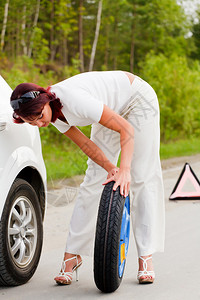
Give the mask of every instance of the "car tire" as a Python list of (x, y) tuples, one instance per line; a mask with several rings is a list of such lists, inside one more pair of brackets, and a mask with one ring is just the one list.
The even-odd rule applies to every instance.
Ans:
[(26, 283), (33, 275), (38, 265), (41, 253), (43, 240), (43, 230), (42, 215), (37, 194), (33, 188), (27, 181), (20, 179), (16, 179), (11, 188), (7, 197), (0, 222), (0, 285), (9, 286), (14, 286)]
[(96, 230), (94, 254), (94, 277), (95, 283), (98, 289), (105, 293), (114, 292), (119, 286), (122, 280), (124, 272), (127, 252), (128, 252), (128, 248), (130, 231), (130, 203), (129, 196), (125, 197), (121, 196), (119, 186), (116, 191), (113, 191), (114, 182), (110, 182), (104, 187), (99, 206)]

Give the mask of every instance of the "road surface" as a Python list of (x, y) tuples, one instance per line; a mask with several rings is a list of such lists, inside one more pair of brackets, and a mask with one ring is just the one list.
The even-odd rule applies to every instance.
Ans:
[[(33, 277), (27, 284), (18, 287), (0, 288), (0, 299), (19, 300), (46, 299), (50, 300), (59, 299), (102, 299), (161, 300), (195, 300), (200, 299), (200, 262), (199, 258), (200, 250), (200, 201), (178, 201), (176, 202), (167, 200), (186, 161), (190, 163), (198, 178), (200, 178), (200, 155), (197, 156), (171, 160), (162, 162), (165, 191), (166, 211), (166, 245), (164, 253), (158, 253), (154, 255), (154, 266), (156, 274), (156, 278), (154, 284), (150, 285), (139, 285), (136, 279), (137, 273), (137, 259), (136, 250), (132, 233), (131, 238), (124, 277), (121, 285), (118, 290), (111, 294), (103, 294), (96, 287), (93, 278), (93, 263), (92, 258), (83, 257), (83, 264), (80, 269), (78, 282), (73, 281), (71, 286), (57, 286), (54, 282), (53, 278), (59, 272), (66, 240), (68, 227), (74, 204), (74, 202), (66, 203), (75, 196), (77, 190), (73, 187), (67, 191), (61, 181), (61, 188), (50, 191), (48, 207), (44, 224), (44, 244), (40, 263), (36, 272)], [(75, 179), (72, 185), (78, 185)]]

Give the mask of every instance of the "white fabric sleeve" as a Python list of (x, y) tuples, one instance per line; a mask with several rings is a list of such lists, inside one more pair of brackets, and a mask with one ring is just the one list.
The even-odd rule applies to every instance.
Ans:
[[(73, 115), (75, 122), (79, 122), (79, 126), (90, 125), (88, 124), (98, 123), (102, 115), (103, 111), (103, 102), (99, 100), (86, 91), (82, 90), (83, 89), (79, 89), (75, 91), (70, 91), (70, 96), (73, 100), (70, 104), (70, 110)], [(70, 121), (69, 119), (69, 123), (71, 124)]]
[(86, 126), (94, 123), (98, 123), (102, 115), (103, 111), (103, 107), (104, 105), (100, 98), (99, 100), (93, 96), (87, 91), (82, 88), (70, 89), (62, 85), (55, 85), (52, 90), (60, 100), (63, 105), (62, 111), (66, 119), (71, 126)]
[(57, 128), (61, 133), (64, 133), (69, 130), (71, 126), (62, 121), (58, 119), (53, 123), (54, 122), (50, 123)]

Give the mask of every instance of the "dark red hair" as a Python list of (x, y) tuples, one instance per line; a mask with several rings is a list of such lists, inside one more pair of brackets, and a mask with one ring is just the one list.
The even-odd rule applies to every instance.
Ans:
[(11, 96), (11, 101), (19, 98), (26, 93), (32, 91), (39, 91), (40, 93), (38, 97), (20, 105), (18, 109), (14, 110), (13, 116), (15, 124), (16, 123), (24, 123), (24, 122), (21, 118), (21, 117), (29, 120), (33, 119), (38, 116), (40, 116), (44, 107), (46, 103), (49, 103), (52, 110), (52, 117), (51, 122), (55, 122), (58, 117), (60, 116), (62, 105), (59, 98), (57, 98), (55, 94), (50, 92), (50, 86), (46, 89), (43, 88), (35, 84), (31, 83), (22, 83), (17, 86), (14, 90)]

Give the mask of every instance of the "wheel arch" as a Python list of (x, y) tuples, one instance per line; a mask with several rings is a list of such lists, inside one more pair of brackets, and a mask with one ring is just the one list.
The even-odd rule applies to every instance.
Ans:
[(38, 197), (40, 206), (41, 207), (42, 219), (44, 219), (45, 212), (46, 206), (45, 187), (41, 176), (38, 171), (35, 168), (28, 166), (26, 167), (20, 171), (16, 178), (18, 178), (26, 180), (34, 189)]

